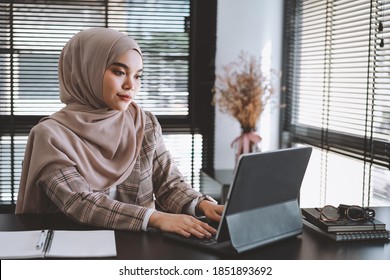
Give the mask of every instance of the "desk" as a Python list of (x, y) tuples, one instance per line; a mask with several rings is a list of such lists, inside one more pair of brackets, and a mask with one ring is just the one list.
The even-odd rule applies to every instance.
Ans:
[[(210, 253), (206, 251), (169, 240), (163, 237), (161, 233), (155, 231), (145, 232), (138, 232), (116, 231), (117, 259), (165, 259), (172, 260), (181, 259), (185, 260), (196, 259), (237, 259), (294, 260), (298, 259), (307, 260), (332, 260), (343, 259), (350, 260), (369, 259), (376, 260), (381, 259), (390, 260), (390, 241), (335, 242), (327, 238), (304, 227), (303, 234), (298, 236), (259, 248), (253, 251), (231, 257)], [(22, 215), (6, 214), (0, 214), (0, 230), (4, 231), (19, 230), (29, 230), (46, 228), (59, 229), (92, 229), (91, 227), (79, 225), (68, 218), (61, 214), (26, 214)], [(386, 223), (388, 230), (390, 225), (390, 207), (375, 207), (377, 218)]]

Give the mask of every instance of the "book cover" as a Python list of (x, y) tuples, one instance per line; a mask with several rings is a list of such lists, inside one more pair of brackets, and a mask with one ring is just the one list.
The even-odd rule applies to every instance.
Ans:
[(327, 232), (319, 228), (307, 220), (303, 218), (303, 225), (331, 239), (335, 241), (350, 241), (373, 240), (389, 240), (390, 238), (390, 232), (386, 230), (364, 231), (355, 231), (331, 232)]
[(313, 224), (325, 231), (330, 232), (353, 231), (381, 230), (386, 230), (386, 225), (382, 222), (374, 218), (371, 220), (358, 221), (354, 221), (346, 219), (335, 221), (322, 221), (320, 218), (320, 212), (314, 208), (302, 208), (302, 215), (309, 221)]
[(115, 235), (113, 230), (85, 230), (81, 231), (73, 230), (33, 230), (29, 231), (4, 231), (0, 232), (0, 259), (26, 259), (49, 258), (80, 258), (115, 257), (116, 253)]

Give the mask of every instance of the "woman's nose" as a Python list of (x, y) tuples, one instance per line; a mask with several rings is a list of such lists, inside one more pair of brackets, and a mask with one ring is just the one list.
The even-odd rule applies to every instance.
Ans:
[(133, 90), (134, 83), (133, 82), (131, 79), (132, 78), (127, 78), (124, 83), (123, 85), (123, 89), (126, 90)]

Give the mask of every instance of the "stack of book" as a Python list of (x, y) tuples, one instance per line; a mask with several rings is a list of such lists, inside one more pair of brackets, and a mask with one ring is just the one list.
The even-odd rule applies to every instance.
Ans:
[(372, 240), (383, 240), (390, 239), (390, 232), (386, 228), (387, 225), (377, 219), (373, 218), (369, 220), (357, 221), (353, 221), (346, 219), (334, 221), (325, 221), (321, 220), (319, 211), (314, 208), (302, 208), (303, 224), (309, 228), (324, 235), (333, 240), (338, 241)]

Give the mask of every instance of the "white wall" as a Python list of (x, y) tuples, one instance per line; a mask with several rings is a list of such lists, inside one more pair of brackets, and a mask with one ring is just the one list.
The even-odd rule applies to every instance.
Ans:
[[(242, 50), (269, 61), (271, 69), (281, 71), (282, 55), (283, 15), (283, 0), (218, 0), (217, 19), (216, 71), (220, 71), (223, 65), (225, 65), (236, 59)], [(216, 107), (215, 132), (215, 152), (214, 163), (216, 169), (232, 169), (235, 163), (233, 150), (230, 146), (231, 142), (240, 134), (240, 128), (239, 123), (229, 115), (223, 114)], [(275, 106), (269, 106), (260, 118), (258, 132), (262, 137), (261, 149), (264, 151), (278, 148), (279, 136), (279, 108)], [(275, 97), (278, 103), (279, 92)]]

